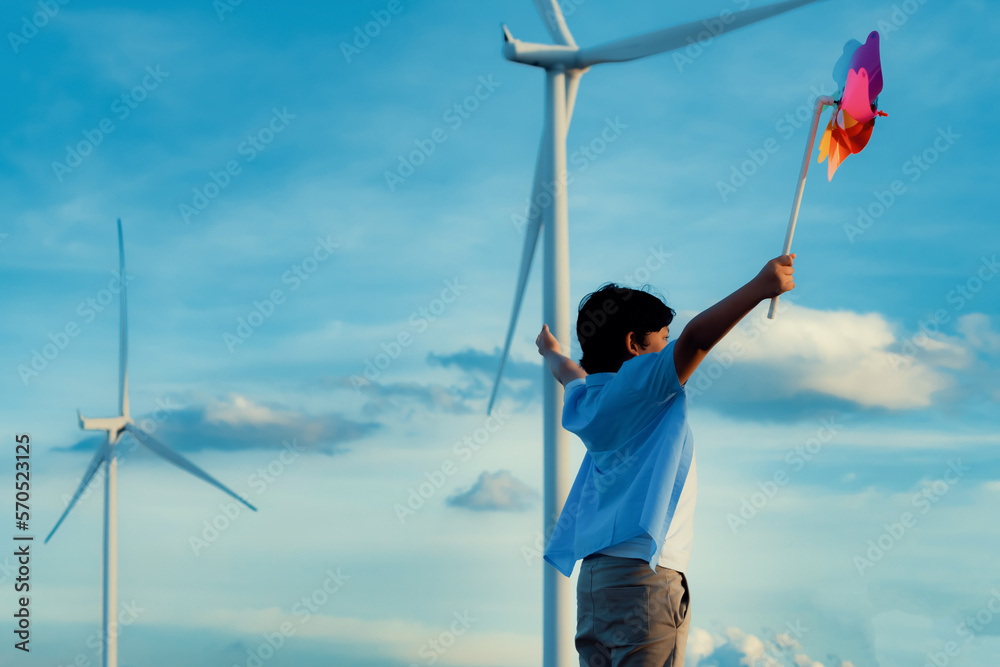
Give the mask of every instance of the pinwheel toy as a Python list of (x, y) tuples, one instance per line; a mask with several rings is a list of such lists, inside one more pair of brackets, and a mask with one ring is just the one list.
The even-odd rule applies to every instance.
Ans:
[[(846, 157), (864, 149), (870, 138), (876, 118), (888, 114), (877, 109), (877, 99), (883, 86), (879, 49), (879, 33), (873, 30), (863, 45), (853, 39), (845, 45), (843, 54), (835, 66), (833, 75), (841, 91), (839, 100), (825, 96), (817, 97), (812, 123), (784, 243), (782, 254), (789, 253), (820, 116), (825, 106), (833, 106), (834, 110), (820, 143), (818, 162), (827, 161), (828, 182)], [(778, 297), (773, 297), (770, 304), (768, 318), (774, 319)]]
[[(877, 110), (877, 99), (883, 85), (879, 53), (879, 33), (873, 30), (864, 45), (857, 45), (851, 54), (845, 80), (840, 74), (839, 62), (834, 74), (842, 91), (842, 96), (821, 140), (819, 163), (828, 157), (828, 180), (831, 180), (838, 167), (849, 154), (860, 152), (868, 143), (877, 116), (888, 116), (885, 112)], [(858, 42), (851, 41), (845, 48), (845, 53), (840, 62), (845, 60), (849, 50)]]

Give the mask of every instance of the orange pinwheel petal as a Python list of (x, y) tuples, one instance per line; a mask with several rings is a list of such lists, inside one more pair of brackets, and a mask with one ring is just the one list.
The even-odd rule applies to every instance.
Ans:
[(843, 134), (835, 132), (831, 139), (831, 151), (828, 163), (828, 181), (832, 180), (833, 175), (842, 163), (850, 153), (849, 149), (845, 146)]
[(870, 139), (874, 125), (874, 117), (863, 123), (858, 121), (842, 108), (837, 108), (828, 124), (821, 141), (818, 162), (828, 161), (828, 180), (832, 180), (833, 175), (841, 164), (849, 155), (858, 153), (866, 147)]
[(834, 122), (832, 118), (822, 137), (819, 152), (818, 162), (821, 163), (826, 159), (829, 153), (831, 137), (832, 135), (832, 129)]

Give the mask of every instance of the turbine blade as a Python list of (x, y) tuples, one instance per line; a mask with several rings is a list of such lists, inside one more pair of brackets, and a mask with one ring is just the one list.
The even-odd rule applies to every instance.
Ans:
[(714, 38), (731, 31), (817, 1), (818, 0), (788, 0), (761, 7), (732, 12), (727, 23), (719, 17), (713, 17), (676, 26), (583, 49), (575, 66), (584, 67), (604, 62), (619, 62), (631, 60), (684, 47), (701, 39), (699, 35), (708, 31)]
[(257, 511), (255, 507), (240, 496), (183, 456), (164, 444), (156, 440), (151, 435), (130, 423), (126, 425), (125, 430), (138, 441), (153, 452), (182, 469), (223, 491), (252, 510)]
[(575, 100), (577, 95), (580, 79), (586, 70), (568, 70), (566, 73), (566, 116), (565, 125), (567, 132), (571, 121), (575, 104)]
[(97, 449), (86, 470), (79, 486), (62, 514), (49, 534), (44, 541), (47, 544), (54, 534), (86, 489), (98, 469), (107, 457), (110, 449), (110, 445), (109, 441), (106, 437), (105, 440)]
[(544, 164), (549, 154), (548, 147), (551, 143), (549, 136), (550, 129), (545, 127), (536, 162), (535, 172), (528, 213), (523, 250), (513, 306), (499, 367), (488, 405), (487, 414), (491, 413), (498, 391), (515, 330), (529, 274), (543, 219), (542, 212), (543, 207), (539, 202), (543, 187)]
[(127, 307), (126, 290), (125, 259), (121, 218), (118, 218), (117, 223), (120, 260), (121, 301), (120, 308), (121, 312), (120, 335), (120, 356), (119, 360), (120, 380), (119, 386), (120, 392), (120, 415), (129, 417), (128, 377), (127, 366)]
[(557, 0), (534, 0), (535, 5), (554, 41), (558, 44), (566, 46), (576, 47), (577, 46), (569, 30), (562, 12)]

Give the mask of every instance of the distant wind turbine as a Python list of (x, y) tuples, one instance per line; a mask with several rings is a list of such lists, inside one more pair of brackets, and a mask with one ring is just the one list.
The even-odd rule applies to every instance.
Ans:
[[(513, 308), (497, 375), (489, 401), (488, 412), (492, 411), (512, 341), (539, 234), (544, 227), (543, 320), (565, 351), (570, 348), (569, 272), (568, 263), (568, 216), (566, 190), (566, 138), (581, 75), (594, 65), (610, 62), (623, 62), (682, 48), (701, 41), (710, 25), (712, 38), (810, 3), (817, 0), (790, 0), (757, 8), (721, 13), (717, 16), (581, 49), (575, 43), (556, 0), (533, 0), (555, 44), (526, 43), (514, 38), (506, 25), (502, 26), (504, 39), (503, 54), (508, 60), (545, 69), (546, 78), (544, 127), (537, 160)], [(549, 538), (569, 489), (569, 434), (559, 426), (563, 399), (563, 389), (548, 372), (544, 372), (544, 537)], [(543, 575), (544, 617), (543, 667), (570, 667), (575, 661), (574, 643), (573, 592), (569, 581), (545, 562)], [(541, 195), (546, 190), (552, 193), (543, 204)]]
[(49, 541), (84, 492), (99, 468), (105, 465), (102, 636), (102, 667), (117, 667), (117, 638), (118, 630), (115, 626), (117, 613), (117, 531), (116, 508), (116, 446), (126, 433), (155, 453), (182, 469), (220, 489), (254, 511), (255, 507), (190, 461), (136, 426), (130, 417), (128, 391), (127, 352), (127, 311), (124, 249), (121, 220), (118, 219), (118, 241), (120, 258), (121, 298), (120, 350), (119, 361), (119, 416), (107, 418), (88, 419), (77, 413), (81, 429), (107, 432), (106, 438), (96, 451), (85, 472), (82, 481), (59, 519), (45, 541)]

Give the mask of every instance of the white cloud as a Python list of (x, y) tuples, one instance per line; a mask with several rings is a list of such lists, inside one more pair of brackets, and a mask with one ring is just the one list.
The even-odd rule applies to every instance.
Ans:
[(534, 505), (538, 498), (537, 492), (516, 478), (508, 470), (500, 470), (495, 473), (483, 472), (472, 486), (468, 490), (457, 493), (448, 498), (448, 505), (479, 511), (499, 510), (506, 511), (520, 511), (528, 509)]
[(813, 392), (853, 402), (862, 406), (892, 409), (912, 409), (931, 405), (933, 394), (952, 385), (952, 378), (939, 369), (964, 367), (968, 362), (968, 352), (959, 340), (940, 337), (910, 341), (921, 350), (900, 354), (909, 339), (898, 338), (889, 322), (881, 313), (858, 313), (850, 311), (827, 311), (792, 305), (782, 310), (775, 320), (766, 320), (766, 303), (759, 307), (717, 347), (711, 358), (721, 362), (730, 353), (737, 365), (747, 363), (771, 369), (780, 381), (779, 385), (768, 384), (766, 390), (777, 398), (791, 397), (804, 392)]
[[(714, 636), (708, 631), (693, 627), (689, 633), (687, 657), (691, 660), (687, 663), (699, 667), (826, 667), (823, 663), (813, 660), (806, 654), (802, 652), (802, 644), (788, 633), (777, 633), (770, 639), (763, 639), (735, 627), (727, 627), (722, 636)], [(854, 667), (848, 662), (844, 661), (839, 667)]]
[(814, 661), (805, 654), (796, 654), (794, 658), (795, 663), (797, 667), (824, 667), (824, 665), (818, 661)]
[(747, 664), (760, 665), (763, 667), (772, 667), (780, 664), (770, 655), (766, 655), (767, 648), (762, 640), (755, 636), (748, 634), (737, 628), (726, 628), (726, 635), (730, 645), (738, 650), (747, 660)]
[(295, 416), (293, 412), (275, 410), (271, 408), (254, 403), (245, 397), (237, 394), (231, 394), (228, 401), (222, 400), (211, 400), (205, 408), (204, 419), (210, 423), (223, 423), (235, 426), (246, 424), (255, 425), (287, 425), (291, 424)]
[(992, 328), (991, 318), (987, 315), (982, 313), (970, 313), (959, 318), (957, 322), (957, 328), (972, 348), (993, 353), (1000, 352), (1000, 332), (996, 332)]
[(701, 628), (691, 626), (689, 631), (686, 652), (687, 657), (693, 659), (696, 665), (702, 658), (711, 654), (715, 647), (715, 640), (711, 633)]

